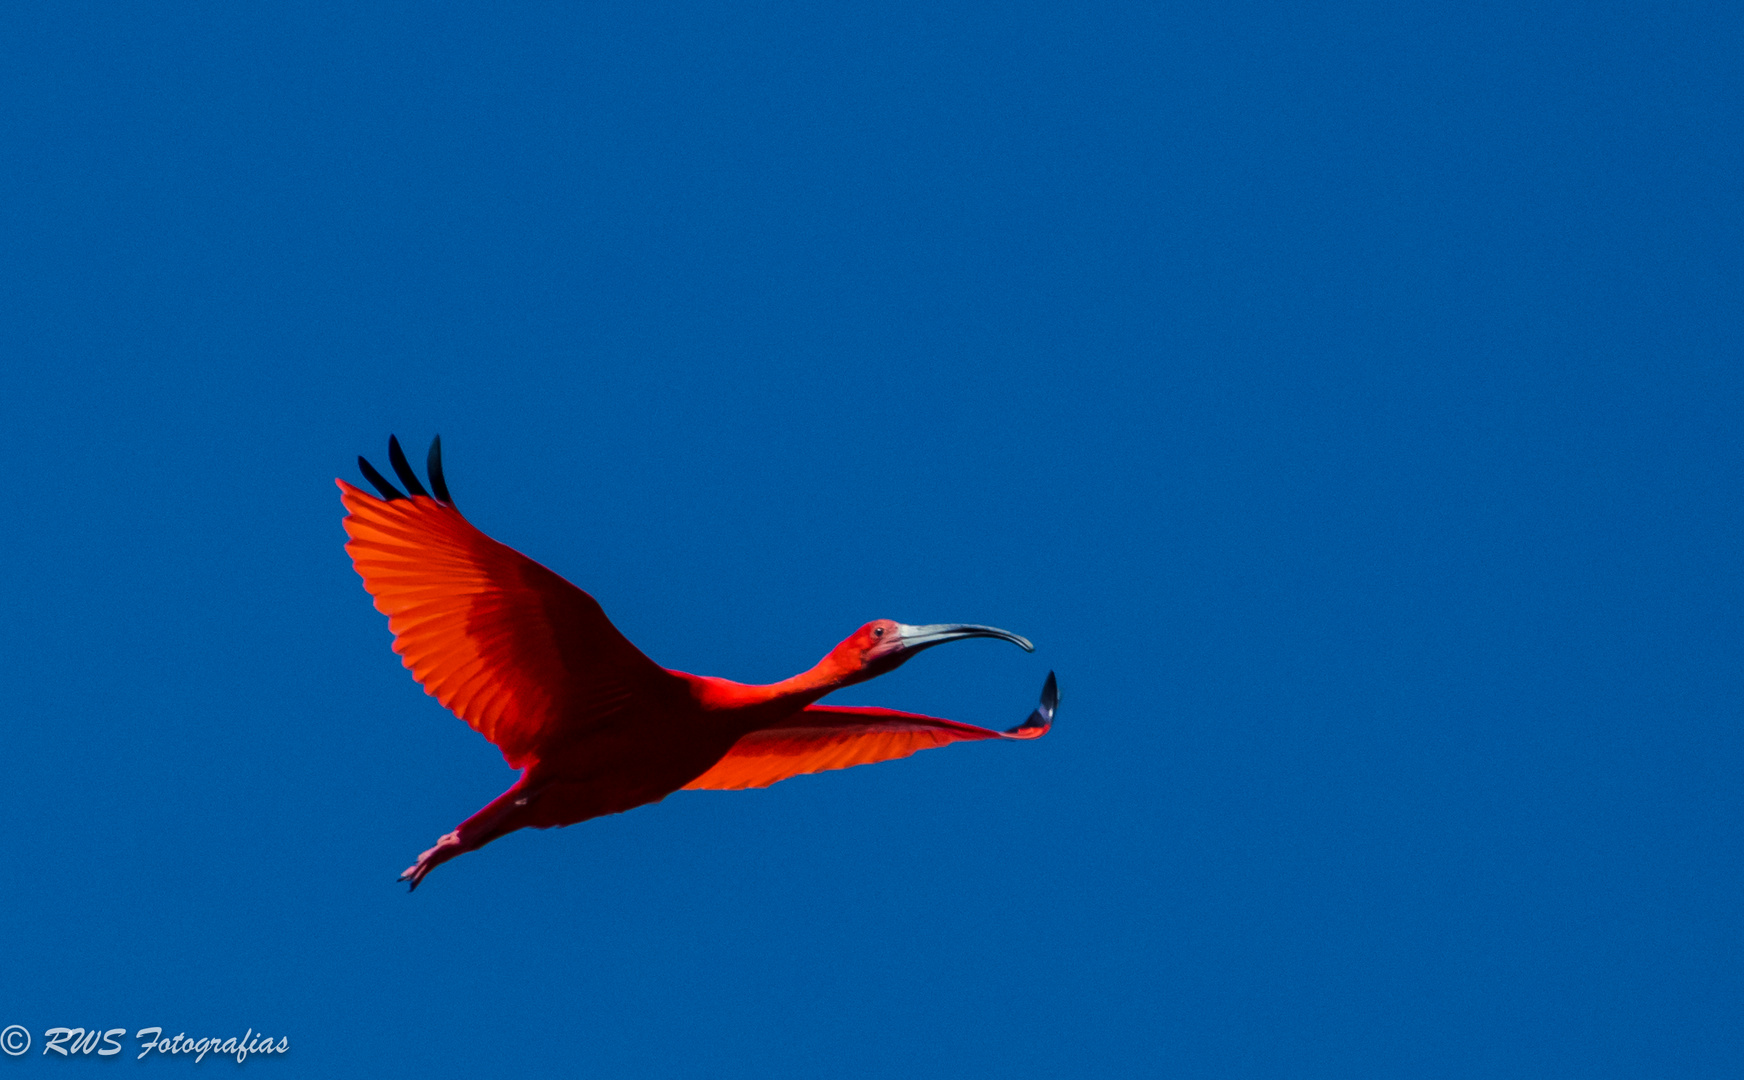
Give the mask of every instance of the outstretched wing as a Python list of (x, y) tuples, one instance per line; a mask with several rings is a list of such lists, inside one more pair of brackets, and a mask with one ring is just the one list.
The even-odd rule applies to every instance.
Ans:
[(879, 708), (811, 706), (777, 725), (744, 735), (713, 768), (685, 786), (690, 790), (732, 790), (766, 787), (789, 777), (902, 758), (921, 750), (956, 742), (989, 739), (1034, 739), (1049, 731), (1057, 705), (1057, 685), (1051, 672), (1043, 688), (1040, 705), (1022, 724), (1003, 732), (939, 718)]
[(377, 609), (386, 614), (402, 661), (429, 693), (499, 747), (511, 766), (521, 768), (567, 735), (606, 722), (641, 696), (669, 693), (676, 679), (640, 652), (611, 624), (596, 600), (552, 571), (480, 532), (453, 507), (442, 479), (437, 447), (431, 451), (432, 484), (440, 497), (424, 494), (394, 441), (389, 447), (392, 464), (414, 495), (402, 495), (364, 462), (366, 476), (389, 498), (377, 498), (340, 479), (348, 551)]

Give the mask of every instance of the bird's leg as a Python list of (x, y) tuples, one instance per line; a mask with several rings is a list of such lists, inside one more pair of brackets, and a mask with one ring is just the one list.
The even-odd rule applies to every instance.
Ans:
[(409, 881), (409, 890), (415, 890), (427, 874), (438, 865), (459, 855), (483, 846), (497, 838), (520, 827), (524, 823), (512, 820), (538, 797), (541, 787), (528, 784), (528, 776), (524, 774), (512, 787), (465, 821), (455, 830), (441, 837), (435, 846), (423, 852), (415, 863), (400, 875), (399, 880)]

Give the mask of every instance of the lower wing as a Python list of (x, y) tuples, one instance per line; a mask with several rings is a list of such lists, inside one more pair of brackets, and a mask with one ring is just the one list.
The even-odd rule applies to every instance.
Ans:
[(1055, 675), (1049, 673), (1037, 709), (1021, 724), (1004, 732), (938, 718), (880, 708), (811, 706), (778, 725), (745, 734), (714, 767), (685, 786), (685, 790), (735, 790), (766, 787), (789, 777), (902, 758), (921, 750), (956, 742), (990, 739), (1034, 739), (1048, 732), (1058, 704)]

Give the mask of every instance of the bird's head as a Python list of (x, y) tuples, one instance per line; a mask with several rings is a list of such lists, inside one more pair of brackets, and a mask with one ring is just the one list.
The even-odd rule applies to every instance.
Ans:
[(885, 619), (868, 622), (833, 650), (832, 658), (846, 675), (843, 685), (859, 682), (890, 672), (922, 650), (951, 641), (980, 637), (1001, 639), (1018, 645), (1026, 651), (1033, 651), (1033, 646), (1026, 638), (998, 628), (971, 624), (946, 624), (910, 625)]

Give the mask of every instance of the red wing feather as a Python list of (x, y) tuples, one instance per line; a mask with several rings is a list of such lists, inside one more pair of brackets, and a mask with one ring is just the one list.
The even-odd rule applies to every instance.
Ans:
[(552, 571), (484, 535), (452, 506), (425, 495), (383, 501), (340, 479), (348, 552), (378, 610), (387, 615), (401, 660), (428, 692), (500, 748), (512, 767), (520, 768), (569, 731), (601, 723), (671, 676), (640, 652), (613, 626), (593, 598)]
[(765, 787), (794, 776), (902, 758), (922, 750), (955, 742), (998, 738), (1033, 739), (1048, 731), (1049, 722), (1035, 718), (1008, 733), (943, 719), (879, 708), (811, 706), (779, 724), (745, 735), (708, 771), (685, 786), (689, 790), (734, 790)]

